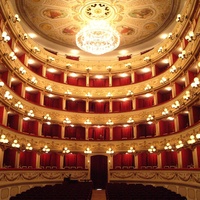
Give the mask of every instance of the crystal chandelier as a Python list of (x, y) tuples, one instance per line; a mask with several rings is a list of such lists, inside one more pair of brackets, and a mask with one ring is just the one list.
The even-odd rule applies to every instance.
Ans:
[(118, 47), (120, 43), (120, 37), (118, 32), (109, 25), (106, 21), (102, 20), (91, 20), (90, 23), (77, 33), (76, 38), (76, 43), (79, 48), (87, 52), (97, 55), (105, 54), (106, 53), (112, 51)]

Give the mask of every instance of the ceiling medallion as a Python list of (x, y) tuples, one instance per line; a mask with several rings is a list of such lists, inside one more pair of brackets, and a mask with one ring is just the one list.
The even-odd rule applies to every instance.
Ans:
[(120, 37), (118, 32), (114, 29), (104, 20), (91, 20), (88, 25), (87, 25), (77, 33), (76, 38), (76, 43), (79, 48), (85, 51), (95, 55), (101, 55), (109, 52), (112, 51), (118, 47), (120, 43)]

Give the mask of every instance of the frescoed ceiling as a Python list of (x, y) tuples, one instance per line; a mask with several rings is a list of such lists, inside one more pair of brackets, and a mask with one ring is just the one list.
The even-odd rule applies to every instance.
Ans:
[[(115, 53), (118, 54), (120, 50), (136, 47), (157, 38), (157, 43), (159, 34), (169, 27), (171, 23), (175, 21), (179, 9), (181, 5), (181, 0), (100, 0), (96, 1), (92, 0), (20, 0), (12, 0), (16, 8), (26, 27), (34, 30), (36, 34), (40, 35), (40, 37), (55, 44), (55, 48), (62, 46), (60, 49), (68, 48), (80, 50), (76, 47), (75, 38), (76, 33), (88, 23), (92, 19), (102, 19), (108, 21), (112, 27), (116, 29), (120, 34), (121, 43)], [(145, 44), (142, 48), (145, 49)], [(82, 53), (84, 56), (84, 52), (79, 52)]]

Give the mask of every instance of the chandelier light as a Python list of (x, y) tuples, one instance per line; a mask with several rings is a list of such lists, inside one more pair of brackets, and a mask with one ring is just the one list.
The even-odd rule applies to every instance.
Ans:
[(114, 29), (104, 20), (91, 20), (90, 23), (77, 33), (76, 38), (76, 43), (79, 48), (87, 52), (97, 55), (101, 55), (109, 52), (112, 51), (118, 47), (120, 43), (120, 37), (118, 32)]

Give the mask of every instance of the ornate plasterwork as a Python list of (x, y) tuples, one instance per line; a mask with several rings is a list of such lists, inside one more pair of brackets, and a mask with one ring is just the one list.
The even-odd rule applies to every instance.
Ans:
[(42, 0), (36, 1), (23, 0), (19, 1), (15, 1), (20, 15), (26, 23), (40, 35), (50, 41), (75, 49), (77, 48), (75, 44), (75, 36), (77, 32), (87, 24), (90, 19), (106, 19), (112, 26), (118, 30), (121, 36), (121, 43), (119, 49), (142, 43), (147, 41), (155, 37), (172, 22), (176, 14), (180, 4), (180, 0), (171, 1), (171, 0), (162, 1), (154, 0), (151, 1), (141, 0), (116, 1), (106, 0), (97, 1), (83, 0), (66, 1), (62, 0), (58, 1), (46, 0), (47, 1)]

